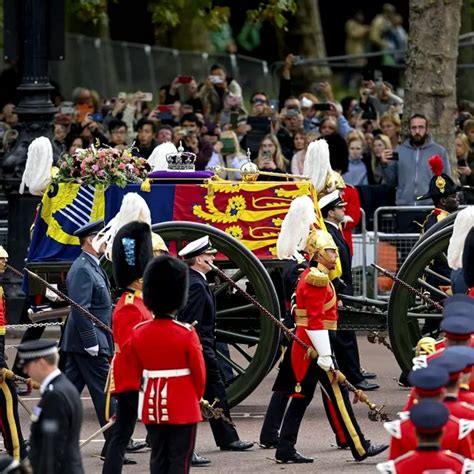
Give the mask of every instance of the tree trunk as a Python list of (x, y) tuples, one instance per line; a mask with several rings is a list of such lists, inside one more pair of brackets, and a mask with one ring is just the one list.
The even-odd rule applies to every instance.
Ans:
[[(457, 94), (458, 100), (465, 99), (473, 100), (474, 95), (474, 83), (471, 79), (471, 73), (472, 69), (458, 69)], [(471, 33), (474, 29), (474, 20), (472, 0), (464, 0), (463, 3), (461, 19), (461, 34)], [(459, 47), (459, 57), (458, 64), (470, 64), (474, 63), (474, 50), (471, 46)]]
[[(288, 32), (278, 32), (278, 40), (282, 58), (291, 53), (313, 59), (323, 59), (327, 56), (319, 9), (319, 0), (298, 0), (297, 4), (298, 8), (294, 16), (290, 18), (287, 26)], [(331, 71), (329, 67), (311, 66), (307, 65), (294, 69), (294, 74), (298, 79), (301, 74), (306, 82), (319, 81), (327, 78), (331, 75)]]
[(431, 134), (434, 140), (446, 148), (451, 161), (452, 169), (455, 169), (454, 135), (455, 131), (456, 93), (456, 72), (461, 14), (462, 0), (411, 0), (409, 18), (409, 39), (408, 43), (404, 111), (405, 123), (414, 113), (421, 113), (427, 117)]

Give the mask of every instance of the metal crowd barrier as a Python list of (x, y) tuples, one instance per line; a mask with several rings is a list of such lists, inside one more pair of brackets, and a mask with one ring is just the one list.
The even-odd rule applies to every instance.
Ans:
[[(371, 254), (368, 259), (368, 266), (373, 262), (390, 271), (396, 273), (420, 237), (422, 231), (415, 233), (406, 233), (398, 231), (397, 216), (404, 213), (411, 212), (424, 212), (428, 214), (434, 206), (387, 206), (385, 207), (379, 207), (374, 213), (374, 228), (373, 233), (368, 233), (368, 237), (373, 244), (373, 255)], [(377, 270), (373, 271), (373, 294), (375, 299), (388, 299), (392, 286), (393, 282), (386, 277), (381, 276)]]
[(353, 246), (352, 269), (354, 296), (367, 296), (367, 239), (366, 216), (365, 212), (361, 207), (361, 210), (360, 233), (354, 233), (352, 236)]

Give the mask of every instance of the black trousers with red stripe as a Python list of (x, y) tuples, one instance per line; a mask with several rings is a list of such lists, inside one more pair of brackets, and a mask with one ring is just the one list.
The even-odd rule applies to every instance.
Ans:
[(150, 474), (186, 474), (190, 472), (191, 461), (195, 443), (197, 424), (192, 424), (180, 425), (148, 424), (146, 427), (151, 445), (150, 468)]
[[(338, 423), (345, 437), (346, 445), (350, 447), (354, 459), (361, 460), (365, 458), (369, 442), (365, 440), (354, 414), (348, 391), (345, 387), (338, 384), (333, 378), (332, 374), (324, 371), (313, 360), (301, 385), (303, 397), (292, 398), (284, 417), (276, 453), (277, 459), (289, 459), (296, 451), (296, 445), (299, 428), (305, 412), (313, 397), (318, 381), (324, 392), (329, 398), (332, 403), (333, 411), (333, 417)], [(274, 390), (284, 390), (288, 391), (294, 389), (294, 383), (290, 383), (292, 379), (291, 358), (291, 352), (288, 348), (280, 368), (280, 373), (275, 383)], [(334, 430), (334, 419), (329, 419), (331, 425)]]

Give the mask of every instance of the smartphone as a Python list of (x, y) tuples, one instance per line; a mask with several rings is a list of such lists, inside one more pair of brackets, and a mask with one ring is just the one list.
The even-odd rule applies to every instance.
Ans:
[(100, 113), (90, 114), (91, 121), (92, 119), (95, 122), (102, 122), (103, 120), (103, 115)]
[(76, 115), (76, 121), (79, 123), (83, 122), (88, 115), (93, 113), (93, 106), (89, 104), (78, 104), (75, 109)]
[(210, 82), (214, 84), (220, 84), (224, 82), (224, 80), (221, 76), (217, 75), (210, 75), (209, 78)]
[(393, 160), (398, 161), (399, 159), (399, 154), (398, 152), (394, 152), (393, 151), (391, 160)]
[(457, 166), (463, 167), (467, 167), (468, 165), (466, 159), (461, 159), (457, 161)]
[(163, 113), (167, 112), (171, 113), (173, 109), (173, 106), (171, 105), (159, 105), (157, 108), (158, 112)]
[(173, 118), (171, 112), (159, 112), (155, 114), (155, 117), (159, 119), (161, 121), (172, 121)]
[[(188, 84), (194, 79), (193, 76), (180, 75), (178, 76), (177, 77), (177, 82), (181, 84)], [(213, 77), (220, 77), (218, 76), (210, 76)]]
[(230, 114), (230, 123), (234, 129), (235, 127), (236, 129), (238, 120), (239, 114), (239, 112), (235, 111), (232, 111)]
[(331, 110), (331, 104), (327, 103), (318, 103), (313, 105), (313, 109), (316, 111), (327, 111)]
[(270, 106), (273, 111), (278, 111), (279, 109), (279, 100), (275, 99), (270, 99), (269, 102)]
[(235, 153), (236, 149), (234, 139), (232, 138), (221, 138), (220, 142), (221, 141), (223, 145), (223, 147), (221, 151), (223, 155)]
[(142, 101), (145, 102), (152, 102), (153, 100), (153, 93), (151, 92), (143, 92), (142, 95)]
[(364, 81), (374, 81), (374, 73), (375, 73), (374, 69), (367, 67), (365, 67), (362, 73), (363, 82)]
[(75, 108), (72, 106), (62, 106), (60, 110), (61, 115), (62, 114), (69, 115), (73, 115), (75, 112)]

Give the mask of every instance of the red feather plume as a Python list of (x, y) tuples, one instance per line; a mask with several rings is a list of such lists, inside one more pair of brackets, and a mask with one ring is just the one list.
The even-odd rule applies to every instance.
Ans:
[(443, 170), (443, 163), (442, 158), (438, 155), (433, 155), (428, 161), (428, 163), (434, 175), (439, 176), (442, 174)]

